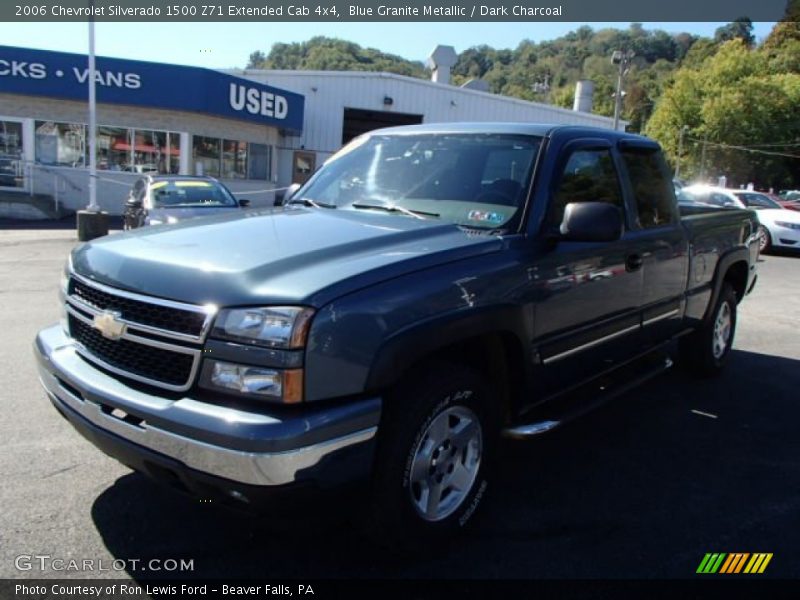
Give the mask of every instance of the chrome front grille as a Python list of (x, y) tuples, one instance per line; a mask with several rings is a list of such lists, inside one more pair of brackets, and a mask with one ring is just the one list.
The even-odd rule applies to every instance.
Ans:
[(135, 342), (129, 339), (121, 339), (114, 341), (105, 338), (91, 324), (71, 314), (69, 320), (70, 335), (92, 356), (102, 362), (103, 366), (110, 367), (129, 375), (143, 378), (152, 382), (161, 382), (170, 386), (183, 387), (191, 376), (194, 359), (192, 355), (187, 353), (180, 353)]
[[(213, 318), (215, 308), (180, 303), (131, 293), (93, 282), (72, 273), (68, 286), (67, 305), (69, 333), (76, 343), (77, 350), (85, 359), (113, 372), (128, 378), (174, 391), (184, 391), (191, 388), (198, 370), (202, 352), (201, 346)], [(99, 320), (112, 317), (121, 334), (111, 336), (102, 334)]]
[(119, 312), (123, 320), (160, 330), (197, 337), (201, 336), (206, 318), (206, 314), (158, 304), (154, 304), (126, 297), (119, 296), (86, 284), (73, 278), (70, 287), (70, 294), (76, 299), (89, 306), (102, 310), (109, 310)]

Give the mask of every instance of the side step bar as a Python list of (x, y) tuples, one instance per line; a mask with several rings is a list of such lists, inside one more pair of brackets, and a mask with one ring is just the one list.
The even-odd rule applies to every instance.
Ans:
[(540, 415), (534, 421), (513, 425), (504, 429), (502, 433), (504, 438), (519, 440), (531, 438), (548, 432), (603, 405), (609, 401), (623, 394), (668, 370), (673, 366), (673, 362), (669, 356), (662, 356), (656, 363), (637, 375), (611, 387), (601, 385), (597, 391), (590, 400), (581, 403), (569, 410), (558, 413), (558, 399), (547, 404), (551, 411), (545, 416)]

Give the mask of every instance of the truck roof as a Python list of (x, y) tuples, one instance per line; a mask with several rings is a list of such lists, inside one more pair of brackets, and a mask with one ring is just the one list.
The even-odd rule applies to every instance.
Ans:
[(452, 122), (450, 123), (434, 123), (400, 126), (380, 129), (369, 132), (370, 135), (376, 134), (453, 133), (487, 133), (547, 136), (557, 131), (570, 133), (577, 137), (591, 136), (612, 139), (633, 139), (646, 140), (652, 143), (651, 139), (639, 135), (597, 127), (540, 123), (500, 122)]

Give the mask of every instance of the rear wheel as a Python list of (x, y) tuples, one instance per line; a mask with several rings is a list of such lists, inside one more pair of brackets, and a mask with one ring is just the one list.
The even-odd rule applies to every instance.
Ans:
[(411, 544), (418, 548), (419, 544), (446, 538), (464, 527), (473, 516), (487, 489), (499, 423), (487, 382), (478, 372), (460, 366), (440, 363), (421, 372), (413, 373), (389, 398), (383, 415), (373, 483), (373, 495), (365, 524), (369, 535), (382, 543), (396, 547)]
[(680, 350), (681, 358), (691, 370), (700, 375), (709, 376), (718, 374), (727, 362), (733, 343), (735, 332), (737, 316), (737, 298), (731, 284), (724, 282), (710, 319), (694, 332), (680, 339)]

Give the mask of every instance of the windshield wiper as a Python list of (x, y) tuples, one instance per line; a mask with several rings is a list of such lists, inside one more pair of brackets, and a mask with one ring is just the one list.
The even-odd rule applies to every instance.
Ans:
[(317, 201), (307, 197), (301, 198), (294, 198), (289, 201), (289, 204), (302, 204), (305, 206), (310, 206), (316, 208), (321, 208), (336, 209), (337, 207), (336, 205)]
[(350, 206), (357, 209), (373, 209), (382, 210), (386, 212), (397, 212), (419, 219), (425, 219), (425, 216), (436, 217), (441, 216), (437, 213), (409, 209), (396, 204), (391, 205), (387, 204), (355, 203)]

